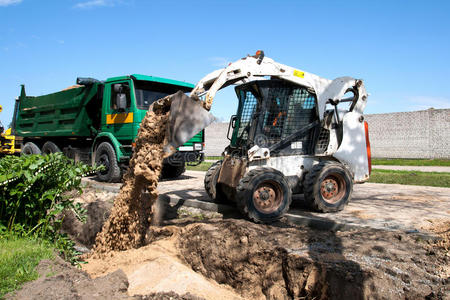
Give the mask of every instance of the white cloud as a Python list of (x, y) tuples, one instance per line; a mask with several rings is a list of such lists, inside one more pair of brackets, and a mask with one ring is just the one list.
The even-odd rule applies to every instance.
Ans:
[(207, 59), (211, 62), (211, 63), (213, 67), (226, 67), (230, 61), (228, 58), (224, 57), (211, 57)]
[(15, 4), (18, 4), (22, 2), (24, 0), (0, 0), (0, 6), (7, 6)]
[(85, 1), (79, 2), (73, 6), (74, 8), (85, 9), (93, 8), (98, 7), (112, 7), (118, 4), (122, 4), (123, 2), (123, 0), (87, 0), (89, 1)]
[(408, 100), (412, 105), (413, 109), (422, 110), (431, 108), (439, 109), (446, 108), (450, 108), (450, 99), (442, 97), (422, 96), (416, 96), (408, 99)]

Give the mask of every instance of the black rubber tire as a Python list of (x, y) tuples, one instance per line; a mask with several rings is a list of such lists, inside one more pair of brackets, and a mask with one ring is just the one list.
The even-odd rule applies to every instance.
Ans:
[(183, 165), (178, 165), (164, 164), (162, 169), (161, 174), (162, 178), (166, 178), (170, 179), (177, 178), (183, 174), (185, 172), (186, 168), (184, 162)]
[(103, 171), (97, 173), (97, 177), (100, 181), (107, 182), (120, 182), (121, 176), (121, 170), (118, 163), (115, 151), (112, 145), (108, 142), (103, 142), (96, 148), (95, 155), (95, 165), (104, 165), (106, 169)]
[(61, 152), (60, 148), (54, 143), (50, 141), (46, 141), (48, 142), (45, 142), (42, 148), (42, 154), (46, 155), (48, 154)]
[[(332, 161), (324, 161), (314, 166), (311, 171), (306, 174), (304, 182), (303, 181), (304, 196), (306, 203), (311, 209), (321, 212), (335, 212), (343, 210), (345, 206), (351, 198), (353, 187), (353, 181), (350, 172), (340, 163)], [(342, 183), (337, 186), (338, 194), (342, 192), (342, 196), (337, 197), (337, 199), (332, 201), (327, 201), (325, 197), (322, 195), (321, 188), (323, 181), (331, 178), (336, 182), (335, 178)]]
[(212, 164), (208, 170), (207, 171), (204, 180), (204, 187), (206, 192), (210, 198), (211, 199), (215, 202), (227, 202), (228, 200), (226, 196), (223, 192), (220, 186), (217, 182), (220, 171), (223, 162), (224, 161), (220, 160)]
[(27, 142), (24, 146), (21, 151), (21, 155), (32, 155), (34, 154), (39, 155), (41, 154), (41, 150), (39, 148), (35, 143), (31, 142)]
[[(271, 223), (280, 219), (289, 209), (292, 199), (292, 191), (284, 175), (276, 169), (265, 167), (260, 168), (249, 171), (240, 181), (236, 189), (236, 203), (239, 211), (253, 221), (260, 223)], [(254, 193), (263, 184), (270, 184), (279, 189), (280, 203), (276, 206), (272, 212), (265, 212), (258, 208), (254, 198)]]

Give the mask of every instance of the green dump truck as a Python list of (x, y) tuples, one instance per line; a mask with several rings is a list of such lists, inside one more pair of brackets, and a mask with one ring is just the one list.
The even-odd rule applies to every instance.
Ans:
[[(61, 152), (74, 160), (105, 166), (104, 170), (97, 175), (100, 180), (108, 182), (114, 182), (119, 181), (129, 161), (133, 150), (134, 140), (141, 122), (151, 104), (158, 99), (181, 90), (186, 93), (191, 91), (194, 85), (184, 82), (157, 77), (134, 74), (127, 76), (114, 77), (102, 82), (91, 78), (77, 78), (77, 85), (56, 93), (35, 97), (26, 95), (24, 85), (22, 85), (21, 94), (16, 100), (16, 105), (13, 120), (13, 128), (15, 136), (22, 137), (21, 154), (35, 154)], [(185, 171), (185, 163), (195, 164), (203, 161), (204, 131), (201, 131), (164, 162), (163, 177), (177, 177)]]

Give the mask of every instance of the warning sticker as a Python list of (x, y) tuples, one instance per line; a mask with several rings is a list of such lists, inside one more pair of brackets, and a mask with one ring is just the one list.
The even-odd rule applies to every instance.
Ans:
[(304, 78), (305, 73), (301, 71), (297, 70), (294, 70), (293, 75), (297, 77)]

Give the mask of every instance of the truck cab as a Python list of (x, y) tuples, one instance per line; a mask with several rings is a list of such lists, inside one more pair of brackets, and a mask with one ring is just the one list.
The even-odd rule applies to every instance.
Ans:
[[(129, 76), (123, 76), (110, 78), (105, 81), (103, 89), (103, 98), (100, 131), (98, 135), (97, 141), (104, 136), (108, 136), (113, 142), (116, 149), (117, 157), (116, 161), (113, 157), (107, 157), (108, 151), (97, 142), (97, 148), (93, 149), (94, 154), (94, 159), (97, 164), (103, 164), (107, 168), (98, 176), (108, 182), (111, 176), (116, 176), (111, 168), (116, 168), (115, 161), (121, 162), (126, 162), (130, 159), (134, 140), (136, 136), (141, 122), (147, 112), (150, 105), (157, 100), (180, 90), (186, 93), (191, 91), (194, 85), (185, 82), (145, 75), (134, 74)], [(177, 177), (183, 173), (185, 169), (185, 163), (200, 163), (203, 159), (203, 151), (204, 135), (202, 130), (183, 146), (172, 156), (165, 160), (163, 170), (163, 177)]]

